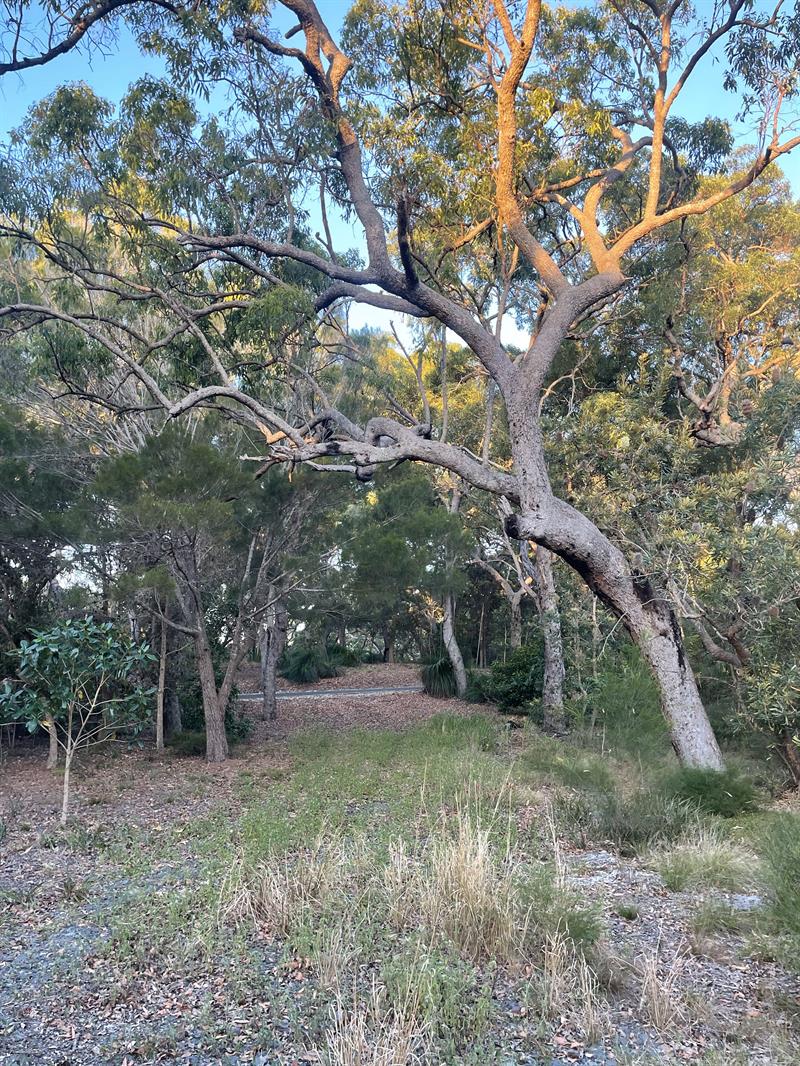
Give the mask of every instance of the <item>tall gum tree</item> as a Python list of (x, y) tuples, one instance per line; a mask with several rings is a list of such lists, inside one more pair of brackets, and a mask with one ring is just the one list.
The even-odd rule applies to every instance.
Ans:
[[(798, 11), (740, 0), (716, 0), (696, 16), (684, 0), (611, 0), (591, 11), (547, 11), (535, 0), (511, 9), (501, 0), (398, 7), (358, 4), (374, 31), (375, 54), (346, 55), (311, 0), (282, 0), (298, 22), (283, 42), (257, 11), (235, 25), (224, 53), (243, 89), (247, 128), (261, 128), (260, 151), (232, 165), (260, 202), (259, 210), (241, 210), (220, 152), (213, 175), (204, 167), (219, 124), (194, 141), (191, 121), (164, 107), (150, 137), (164, 146), (161, 159), (147, 140), (138, 144), (156, 173), (140, 170), (139, 181), (160, 195), (125, 194), (109, 175), (93, 189), (104, 205), (94, 215), (136, 243), (148, 229), (160, 254), (171, 261), (169, 290), (152, 279), (152, 255), (142, 278), (97, 257), (73, 232), (66, 240), (26, 224), (14, 202), (6, 208), (4, 232), (71, 276), (89, 300), (36, 281), (22, 299), (14, 286), (0, 313), (16, 329), (52, 327), (81, 334), (89, 348), (101, 348), (142, 388), (142, 405), (157, 405), (173, 418), (196, 406), (223, 405), (262, 427), (268, 446), (263, 462), (299, 462), (368, 478), (378, 464), (409, 460), (435, 464), (511, 502), (508, 536), (534, 542), (564, 559), (623, 623), (656, 677), (675, 750), (686, 766), (723, 767), (669, 599), (629, 562), (613, 538), (552, 490), (539, 411), (555, 358), (588, 322), (602, 325), (603, 308), (626, 287), (628, 266), (659, 231), (705, 213), (736, 195), (800, 141), (785, 131), (797, 70)], [(219, 336), (265, 289), (287, 287), (288, 265), (318, 280), (307, 285), (323, 330), (343, 303), (354, 302), (436, 322), (460, 338), (479, 360), (505, 408), (512, 461), (509, 468), (435, 436), (430, 418), (393, 407), (357, 425), (326, 388), (326, 379), (284, 357), (283, 370), (291, 398), (276, 400), (274, 388), (237, 371), (254, 353)], [(697, 141), (720, 139), (721, 125), (707, 122), (699, 131), (673, 117), (676, 103), (700, 64), (727, 47), (730, 87), (742, 84), (745, 107), (760, 109), (759, 140), (746, 167), (713, 192), (701, 191), (687, 162)], [(469, 134), (473, 177), (438, 183), (412, 165), (427, 152), (408, 129), (434, 112), (449, 118), (431, 156), (442, 166), (465, 150), (455, 132)], [(324, 234), (318, 242), (300, 238), (293, 213), (278, 210), (287, 175), (307, 191), (317, 175)], [(203, 381), (189, 384), (159, 370), (159, 359), (180, 339), (195, 342), (209, 369)], [(292, 88), (300, 105), (265, 117), (253, 89), (262, 77), (280, 85), (286, 64), (295, 64), (303, 79)], [(325, 193), (361, 224), (366, 255), (337, 254), (325, 210)], [(532, 331), (521, 354), (507, 352), (497, 322), (512, 300)], [(376, 116), (389, 115), (387, 93), (407, 115), (407, 143), (369, 138)], [(348, 71), (387, 68), (369, 111), (362, 95), (346, 96)], [(305, 145), (290, 139), (313, 102), (319, 121)], [(179, 165), (196, 173), (191, 196), (169, 195)], [(91, 173), (89, 136), (84, 122), (73, 124), (72, 144), (83, 141), (82, 166)], [(127, 313), (139, 301), (149, 302), (150, 314), (134, 323)], [(215, 206), (198, 209), (203, 183), (213, 190)], [(223, 292), (211, 267), (230, 268)], [(206, 18), (202, 4), (181, 26)], [(95, 108), (91, 125), (99, 131), (105, 116)], [(98, 312), (97, 294), (114, 294)], [(463, 102), (479, 101), (468, 115)]]

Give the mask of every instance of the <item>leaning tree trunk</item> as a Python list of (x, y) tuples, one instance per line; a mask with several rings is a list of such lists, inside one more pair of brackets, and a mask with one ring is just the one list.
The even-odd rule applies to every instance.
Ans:
[(207, 745), (206, 750), (207, 761), (211, 763), (224, 762), (228, 756), (228, 744), (224, 724), (225, 709), (220, 702), (218, 694), (212, 657), (203, 619), (198, 618), (198, 632), (195, 638), (195, 654), (198, 676), (200, 683), (205, 720)]
[(445, 647), (453, 669), (457, 695), (461, 698), (465, 696), (467, 688), (467, 676), (462, 654), (456, 638), (454, 625), (455, 611), (455, 603), (453, 593), (447, 592), (444, 598), (443, 629), (443, 638)]
[(543, 636), (544, 662), (542, 703), (543, 707), (543, 726), (545, 730), (557, 733), (564, 732), (566, 727), (563, 697), (565, 669), (560, 615), (553, 571), (552, 556), (548, 549), (539, 546), (535, 554), (533, 572)]
[(264, 720), (277, 720), (277, 666), (286, 644), (287, 626), (287, 613), (285, 607), (278, 601), (269, 609), (262, 632), (261, 651), (262, 715)]
[[(646, 576), (630, 569), (621, 551), (585, 516), (570, 505), (549, 493), (549, 488), (535, 475), (522, 484), (530, 490), (529, 503), (523, 499), (523, 514), (508, 516), (507, 533), (518, 539), (530, 539), (559, 555), (578, 573), (603, 602), (622, 622), (647, 662), (659, 687), (662, 710), (669, 725), (673, 747), (682, 765), (717, 770), (725, 769), (723, 759), (700, 696), (694, 675), (685, 655), (681, 630), (665, 595), (657, 592)], [(543, 466), (527, 452), (526, 457), (541, 471)]]

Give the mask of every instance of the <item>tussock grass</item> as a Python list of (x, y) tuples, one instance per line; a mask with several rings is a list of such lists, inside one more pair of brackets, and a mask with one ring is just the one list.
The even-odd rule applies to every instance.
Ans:
[(608, 1027), (608, 1005), (601, 994), (598, 978), (583, 955), (575, 950), (574, 944), (559, 932), (548, 936), (544, 945), (541, 969), (532, 984), (531, 994), (534, 1008), (543, 1021), (550, 1021), (570, 1016), (581, 1030), (585, 1040), (590, 1043), (600, 1039)]
[(667, 888), (673, 891), (684, 891), (688, 889), (717, 888), (730, 892), (741, 891), (756, 887), (760, 882), (760, 862), (755, 854), (728, 839), (714, 826), (701, 824), (690, 831), (677, 844), (655, 850), (650, 857), (650, 862), (662, 877)]
[(373, 982), (370, 993), (364, 1000), (355, 995), (353, 1004), (349, 1006), (342, 996), (337, 996), (330, 1009), (330, 1022), (321, 1059), (328, 1066), (413, 1066), (426, 1060), (426, 1034), (418, 1014), (418, 1003), (412, 998), (399, 1009), (387, 1008), (385, 990)]
[(687, 1014), (686, 1005), (679, 990), (686, 959), (684, 952), (678, 952), (667, 966), (661, 965), (659, 958), (660, 938), (654, 952), (640, 960), (639, 966), (641, 982), (640, 1008), (657, 1031), (663, 1034), (680, 1030), (685, 1023)]

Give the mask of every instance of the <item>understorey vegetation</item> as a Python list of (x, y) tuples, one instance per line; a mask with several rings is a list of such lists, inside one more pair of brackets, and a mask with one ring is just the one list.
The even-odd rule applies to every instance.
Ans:
[[(25, 966), (49, 970), (57, 942), (61, 959), (35, 1012), (4, 989), (4, 1018), (28, 1010), (28, 1026), (46, 1025), (51, 1009), (76, 1029), (76, 1061), (175, 1060), (192, 1055), (290, 1062), (304, 1055), (330, 1063), (484, 1063), (605, 1054), (630, 1063), (674, 1063), (688, 1052), (699, 1062), (792, 1063), (800, 1047), (789, 991), (796, 981), (798, 816), (764, 810), (770, 798), (759, 792), (759, 809), (731, 821), (669, 791), (675, 765), (664, 733), (660, 757), (604, 752), (599, 738), (553, 739), (531, 724), (510, 733), (490, 714), (437, 715), (406, 730), (301, 731), (288, 738), (286, 752), (240, 763), (209, 796), (200, 762), (146, 763), (141, 755), (118, 755), (86, 777), (80, 815), (60, 836), (37, 829), (20, 795), (9, 818), (11, 873), (42, 862), (42, 884), (3, 890), (8, 958), (29, 926), (50, 925), (41, 959), (28, 946)], [(149, 817), (115, 818), (145, 790), (155, 803)], [(12, 1052), (22, 1047), (20, 1034), (3, 1030)], [(47, 1045), (55, 1058), (59, 1037), (51, 1028)], [(41, 900), (56, 893), (47, 918)], [(59, 938), (61, 928), (73, 931), (74, 943)]]
[(781, 1064), (798, 1062), (800, 708), (800, 0), (354, 0), (347, 4), (298, 0), (7, 0), (0, 16), (0, 670), (0, 1061), (93, 1066), (139, 1062), (376, 1066), (447, 1063)]

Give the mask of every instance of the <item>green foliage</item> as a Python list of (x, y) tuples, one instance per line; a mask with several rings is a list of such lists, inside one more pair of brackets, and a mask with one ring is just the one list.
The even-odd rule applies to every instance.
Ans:
[(593, 716), (595, 728), (604, 734), (606, 749), (637, 753), (647, 756), (656, 756), (667, 748), (667, 729), (660, 708), (657, 686), (636, 648), (627, 643), (617, 648), (610, 649), (600, 661), (596, 676), (587, 679), (587, 695), (584, 701), (585, 712)]
[(779, 932), (791, 939), (796, 949), (800, 944), (800, 817), (794, 814), (781, 814), (764, 825), (759, 826), (758, 838), (754, 841), (765, 862), (765, 874), (771, 897), (770, 911)]
[(409, 1003), (416, 1003), (422, 1018), (436, 1040), (444, 1045), (443, 1050), (448, 1059), (480, 1037), (485, 1029), (491, 1010), (491, 988), (480, 984), (476, 970), (454, 954), (418, 943), (410, 946), (401, 954), (387, 960), (381, 971), (390, 1002), (401, 1010)]
[(423, 665), (421, 674), (424, 691), (430, 695), (439, 698), (450, 698), (456, 694), (456, 681), (451, 661), (446, 655), (434, 661)]
[(63, 621), (44, 631), (36, 631), (30, 640), (22, 641), (18, 654), (17, 683), (6, 680), (0, 695), (0, 715), (7, 720), (23, 721), (32, 733), (49, 719), (66, 732), (67, 743), (88, 743), (103, 732), (121, 729), (132, 735), (139, 731), (152, 715), (152, 689), (146, 689), (136, 682), (139, 671), (154, 659), (146, 644), (136, 644), (117, 630), (113, 623), (83, 619)]
[(468, 702), (479, 704), (487, 703), (487, 698), (484, 691), (484, 684), (485, 674), (470, 670), (467, 675), (467, 687), (464, 698)]
[(574, 820), (588, 837), (594, 841), (611, 843), (624, 855), (634, 855), (658, 843), (676, 840), (692, 825), (697, 823), (697, 811), (692, 805), (669, 796), (658, 790), (642, 790), (626, 796), (616, 794), (602, 795), (595, 801), (579, 805), (571, 804), (567, 811), (567, 820)]
[(671, 795), (692, 804), (705, 813), (731, 818), (757, 809), (757, 793), (751, 782), (733, 770), (717, 771), (694, 768), (683, 768), (669, 776), (665, 784), (667, 792)]
[(363, 661), (361, 656), (351, 648), (334, 643), (326, 646), (326, 656), (331, 663), (338, 667), (354, 667), (360, 665)]
[(282, 676), (295, 683), (311, 683), (318, 680), (338, 676), (338, 670), (336, 665), (330, 658), (326, 649), (301, 639), (296, 641), (285, 650), (280, 671)]
[(539, 778), (570, 787), (590, 792), (603, 792), (610, 793), (614, 791), (614, 780), (607, 761), (596, 755), (530, 729), (526, 734), (527, 743), (519, 758), (520, 767), (532, 772)]
[(496, 704), (501, 711), (519, 711), (527, 708), (531, 702), (540, 698), (542, 694), (543, 672), (543, 652), (539, 644), (524, 646), (512, 652), (504, 662), (496, 662), (492, 666), (488, 676), (484, 675), (479, 682), (484, 698), (488, 701)]

